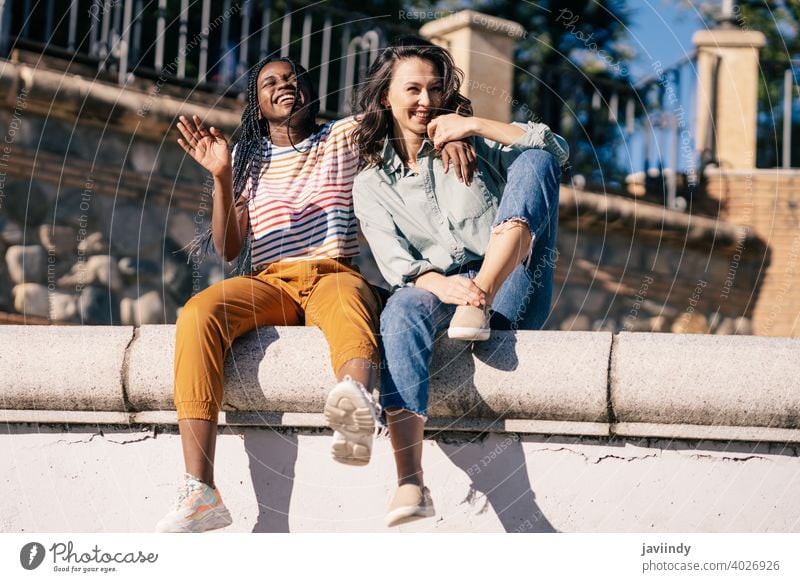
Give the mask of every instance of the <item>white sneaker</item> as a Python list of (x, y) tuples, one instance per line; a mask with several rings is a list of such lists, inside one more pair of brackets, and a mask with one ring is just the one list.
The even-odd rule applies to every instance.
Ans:
[(190, 475), (185, 473), (183, 484), (176, 507), (161, 519), (156, 526), (156, 531), (163, 533), (197, 533), (225, 527), (232, 523), (231, 517), (217, 489), (212, 490), (209, 486)]
[(364, 386), (347, 375), (343, 380), (336, 385), (328, 395), (324, 410), (327, 423), (334, 431), (331, 453), (335, 461), (350, 465), (366, 465), (370, 459), (375, 427), (379, 416), (378, 407)]

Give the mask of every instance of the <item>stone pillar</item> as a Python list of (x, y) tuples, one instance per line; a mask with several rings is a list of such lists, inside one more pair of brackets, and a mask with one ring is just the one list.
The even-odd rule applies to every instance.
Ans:
[(757, 122), (757, 102), (759, 79), (759, 49), (765, 45), (765, 37), (761, 32), (722, 27), (694, 33), (693, 41), (697, 49), (698, 71), (696, 141), (698, 150), (702, 152), (706, 146), (710, 114), (714, 109), (712, 85), (715, 62), (720, 58), (716, 97), (715, 132), (717, 161), (722, 169), (746, 169), (755, 167), (756, 128)]
[(470, 10), (464, 10), (441, 19), (427, 23), (419, 30), (422, 36), (449, 50), (457, 65), (465, 72), (465, 80), (460, 92), (472, 101), (475, 115), (508, 122), (512, 120), (513, 94), (514, 61), (513, 52), (516, 39), (524, 37), (527, 33), (521, 25), (512, 21), (487, 15)]

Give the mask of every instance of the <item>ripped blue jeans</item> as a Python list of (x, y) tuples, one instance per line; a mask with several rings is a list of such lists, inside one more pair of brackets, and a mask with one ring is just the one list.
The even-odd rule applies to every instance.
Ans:
[[(506, 185), (492, 228), (510, 220), (523, 220), (529, 225), (534, 238), (531, 256), (514, 270), (498, 291), (492, 305), (491, 328), (504, 330), (540, 329), (546, 321), (550, 311), (554, 270), (558, 255), (556, 247), (560, 169), (554, 156), (543, 150), (527, 150), (520, 155), (509, 168)], [(383, 410), (406, 409), (427, 419), (430, 367), (436, 338), (446, 329), (455, 310), (455, 305), (443, 303), (431, 292), (413, 287), (403, 287), (394, 292), (388, 301), (381, 317), (381, 332), (383, 352), (380, 399)], [(470, 265), (459, 274), (474, 276), (479, 265)]]

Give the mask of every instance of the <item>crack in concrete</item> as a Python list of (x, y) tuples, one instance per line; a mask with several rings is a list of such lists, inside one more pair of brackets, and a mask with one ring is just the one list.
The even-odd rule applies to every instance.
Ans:
[(655, 453), (638, 456), (630, 456), (630, 457), (611, 454), (599, 456), (594, 458), (582, 452), (566, 447), (561, 447), (556, 449), (550, 448), (538, 448), (533, 450), (532, 452), (546, 451), (547, 452), (560, 452), (565, 451), (583, 457), (587, 463), (596, 464), (608, 459), (622, 460), (628, 462), (636, 461), (651, 458), (656, 458), (660, 457), (663, 451), (659, 451)]
[(134, 439), (127, 441), (116, 441), (109, 439), (104, 439), (116, 445), (129, 445), (133, 443), (139, 443), (148, 439), (153, 439), (157, 437), (153, 434), (145, 434), (142, 438), (138, 439)]
[(690, 454), (678, 453), (682, 456), (697, 459), (703, 459), (723, 461), (742, 462), (753, 460), (761, 460), (770, 462), (772, 460), (760, 455), (750, 455), (743, 457), (719, 456), (704, 454)]
[[(578, 455), (584, 458), (584, 460), (593, 464), (598, 464), (603, 461), (609, 459), (623, 460), (629, 462), (652, 458), (658, 458), (662, 456), (663, 449), (655, 453), (638, 456), (623, 456), (611, 454), (599, 456), (594, 459), (584, 453), (565, 447), (561, 447), (556, 449), (550, 448), (536, 448), (532, 452), (544, 451), (551, 452), (560, 452), (564, 451)], [(678, 455), (699, 460), (725, 461), (736, 462), (746, 462), (752, 460), (772, 461), (763, 455), (751, 455), (740, 457), (735, 457), (723, 455), (703, 454), (698, 453), (688, 454), (677, 451)]]
[(612, 389), (613, 385), (613, 371), (614, 351), (617, 335), (613, 333), (609, 347), (609, 351), (607, 373), (607, 385), (606, 389), (607, 405), (606, 410), (608, 422), (610, 426), (610, 430), (613, 434), (613, 428), (617, 421), (614, 408), (613, 393)]
[(124, 445), (142, 442), (143, 441), (156, 438), (155, 430), (152, 430), (142, 437), (124, 441), (119, 441), (108, 438), (105, 435), (102, 431), (93, 434), (87, 439), (82, 439), (74, 441), (70, 441), (65, 439), (61, 439), (52, 444), (56, 445), (61, 443), (65, 443), (69, 445), (80, 444), (87, 444), (93, 441), (95, 437), (101, 437), (105, 441), (113, 444)]
[(139, 328), (134, 325), (132, 335), (124, 351), (123, 358), (122, 367), (120, 371), (120, 377), (121, 383), (123, 404), (126, 412), (136, 412), (135, 408), (131, 403), (129, 397), (129, 380), (130, 364), (131, 350), (132, 346), (139, 336)]
[(61, 439), (52, 444), (55, 445), (62, 443), (65, 443), (69, 445), (78, 444), (86, 444), (91, 442), (94, 438), (99, 436), (102, 437), (104, 436), (102, 431), (93, 434), (87, 439), (81, 439), (76, 441), (72, 441)]

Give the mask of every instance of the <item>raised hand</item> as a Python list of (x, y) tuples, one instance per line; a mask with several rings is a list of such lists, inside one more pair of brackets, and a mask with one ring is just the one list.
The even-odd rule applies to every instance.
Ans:
[(446, 143), (464, 139), (474, 134), (473, 122), (475, 118), (471, 117), (465, 117), (454, 113), (437, 116), (427, 126), (428, 137), (432, 140), (436, 149), (441, 149)]
[(196, 161), (215, 177), (221, 177), (231, 172), (232, 166), (232, 158), (227, 140), (214, 126), (207, 130), (198, 116), (194, 115), (192, 124), (185, 116), (180, 116), (177, 126), (183, 138), (177, 140), (179, 145)]

